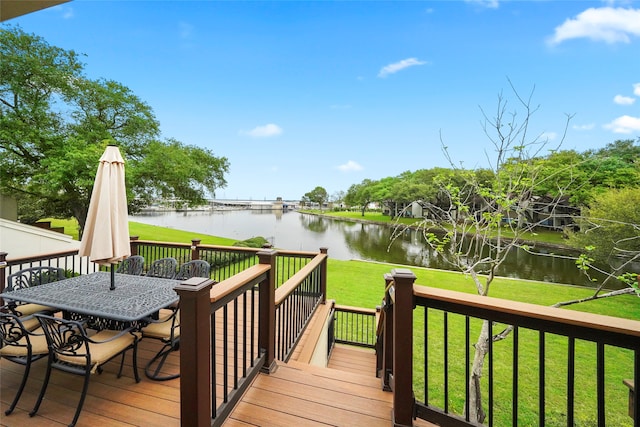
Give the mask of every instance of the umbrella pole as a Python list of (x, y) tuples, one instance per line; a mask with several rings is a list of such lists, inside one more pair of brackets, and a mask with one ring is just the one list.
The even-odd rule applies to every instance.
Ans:
[(110, 286), (110, 290), (115, 290), (115, 273), (114, 264), (111, 264), (111, 271)]

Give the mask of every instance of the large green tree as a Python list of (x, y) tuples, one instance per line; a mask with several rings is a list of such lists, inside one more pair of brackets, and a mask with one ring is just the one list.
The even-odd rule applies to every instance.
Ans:
[(328, 193), (325, 188), (320, 186), (316, 186), (312, 191), (306, 193), (302, 198), (303, 201), (308, 202), (315, 203), (319, 205), (321, 210), (326, 201), (328, 200)]
[(128, 198), (131, 211), (157, 197), (178, 199), (190, 204), (199, 204), (226, 184), (224, 175), (228, 170), (228, 160), (223, 157), (217, 157), (208, 149), (184, 144), (176, 140), (160, 140), (159, 124), (151, 108), (124, 85), (107, 79), (90, 80), (84, 73), (84, 65), (76, 52), (49, 45), (42, 37), (10, 27), (0, 30), (0, 193), (16, 196), (23, 220), (29, 221), (45, 215), (62, 218), (75, 217), (83, 229), (99, 157), (108, 143), (116, 143), (125, 158)]
[(640, 188), (625, 188), (623, 189), (611, 189), (597, 195), (591, 203), (589, 208), (584, 210), (579, 222), (581, 231), (570, 235), (570, 242), (577, 247), (590, 249), (588, 254), (596, 260), (609, 266), (611, 270), (619, 274), (629, 271), (629, 264), (640, 260)]

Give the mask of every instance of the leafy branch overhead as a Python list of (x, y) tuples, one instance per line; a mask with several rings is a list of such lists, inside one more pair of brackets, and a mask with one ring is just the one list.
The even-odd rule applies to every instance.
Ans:
[(45, 216), (61, 218), (75, 217), (83, 228), (99, 158), (107, 144), (116, 143), (126, 161), (126, 176), (129, 205), (131, 212), (156, 197), (178, 199), (188, 204), (199, 204), (226, 185), (225, 174), (229, 169), (228, 159), (216, 156), (208, 149), (185, 144), (175, 139), (160, 140), (160, 126), (150, 106), (122, 84), (108, 79), (90, 79), (85, 75), (81, 54), (50, 45), (41, 37), (8, 27), (0, 30), (0, 142), (0, 193), (16, 197), (22, 221), (29, 222)]

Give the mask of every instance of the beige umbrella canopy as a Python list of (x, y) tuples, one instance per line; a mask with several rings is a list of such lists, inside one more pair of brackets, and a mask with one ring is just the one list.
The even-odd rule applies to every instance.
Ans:
[[(131, 255), (128, 225), (128, 216), (125, 181), (124, 161), (117, 146), (109, 145), (101, 157), (94, 184), (79, 252), (79, 256), (89, 256), (91, 261), (104, 265), (111, 265), (113, 274), (113, 265)], [(111, 289), (115, 289), (113, 281), (114, 275), (112, 275)]]

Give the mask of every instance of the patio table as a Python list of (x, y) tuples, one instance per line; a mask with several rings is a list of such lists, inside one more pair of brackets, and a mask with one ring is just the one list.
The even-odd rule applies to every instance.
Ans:
[(173, 288), (182, 281), (177, 280), (115, 273), (115, 290), (110, 290), (111, 273), (107, 272), (96, 272), (63, 280), (8, 292), (2, 292), (0, 296), (6, 299), (49, 306), (70, 313), (75, 313), (89, 317), (113, 320), (119, 322), (140, 322), (152, 316), (161, 309), (178, 302), (179, 298)]

